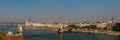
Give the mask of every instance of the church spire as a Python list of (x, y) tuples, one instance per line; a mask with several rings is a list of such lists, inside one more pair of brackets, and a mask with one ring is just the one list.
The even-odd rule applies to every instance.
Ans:
[(111, 20), (113, 24), (114, 23), (116, 22), (113, 16)]

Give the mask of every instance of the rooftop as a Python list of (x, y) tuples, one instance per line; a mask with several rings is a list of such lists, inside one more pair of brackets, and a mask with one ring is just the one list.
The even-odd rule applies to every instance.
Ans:
[(4, 38), (1, 40), (25, 40), (23, 36), (11, 36), (9, 35)]

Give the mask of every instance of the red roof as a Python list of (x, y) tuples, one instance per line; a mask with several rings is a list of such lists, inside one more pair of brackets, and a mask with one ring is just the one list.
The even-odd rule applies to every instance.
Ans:
[(5, 36), (7, 37), (3, 38), (3, 40), (25, 40), (23, 36)]

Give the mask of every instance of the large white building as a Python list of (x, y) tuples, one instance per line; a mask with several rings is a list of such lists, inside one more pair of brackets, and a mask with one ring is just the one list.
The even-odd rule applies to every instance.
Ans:
[(83, 23), (77, 24), (78, 26), (83, 27), (92, 25), (96, 25), (98, 27), (96, 28), (101, 28), (102, 29), (106, 27), (108, 29), (112, 29), (113, 26), (115, 26), (116, 22), (114, 18), (111, 19), (111, 20), (107, 22), (97, 23)]
[(101, 28), (102, 29), (108, 26), (108, 23), (96, 23), (95, 26), (96, 24), (97, 28)]
[(69, 25), (61, 23), (56, 24), (52, 23), (46, 23), (34, 22), (34, 23), (29, 19), (28, 21), (27, 19), (25, 25), (27, 26), (40, 27), (45, 27), (54, 28), (58, 28), (62, 26), (65, 27)]

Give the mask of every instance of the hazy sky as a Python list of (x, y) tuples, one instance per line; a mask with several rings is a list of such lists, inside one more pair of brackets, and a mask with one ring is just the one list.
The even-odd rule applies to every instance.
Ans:
[(74, 22), (87, 21), (106, 21), (111, 19), (111, 17), (115, 17), (117, 21), (118, 20), (119, 22), (120, 18), (120, 1), (118, 0), (0, 0), (0, 22), (6, 22), (11, 21), (15, 22), (13, 21), (17, 22), (15, 21), (19, 22), (24, 21), (29, 18), (30, 18), (35, 21), (51, 21), (49, 22), (56, 21), (70, 21)]

